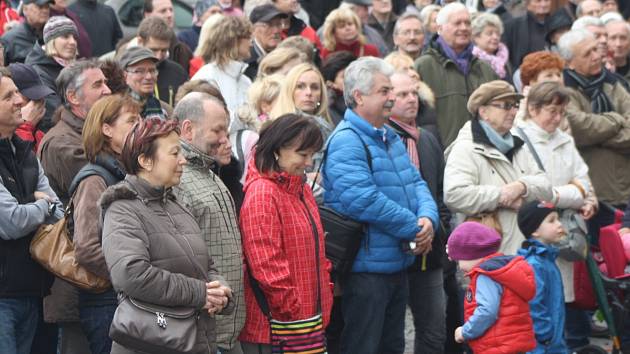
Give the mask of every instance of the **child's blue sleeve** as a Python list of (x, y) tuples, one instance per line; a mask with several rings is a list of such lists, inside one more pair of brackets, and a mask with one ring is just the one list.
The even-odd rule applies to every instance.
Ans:
[(490, 278), (482, 274), (477, 277), (475, 300), (476, 298), (477, 307), (467, 322), (463, 325), (462, 334), (466, 341), (475, 339), (483, 335), (496, 321), (498, 317), (500, 303), (503, 290), (502, 286)]
[(531, 315), (533, 322), (534, 330), (537, 341), (541, 343), (551, 339), (553, 335), (553, 327), (550, 310), (547, 306), (545, 297), (548, 296), (547, 285), (545, 279), (545, 270), (543, 265), (539, 263), (534, 262), (530, 263), (534, 271), (536, 286), (536, 296), (529, 302)]

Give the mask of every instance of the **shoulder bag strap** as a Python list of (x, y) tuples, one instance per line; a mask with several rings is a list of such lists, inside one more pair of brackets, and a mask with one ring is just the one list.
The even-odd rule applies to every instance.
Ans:
[(316, 267), (317, 291), (317, 296), (316, 313), (322, 313), (321, 304), (321, 288), (320, 267), (319, 244), (319, 233), (314, 219), (302, 194), (301, 198), (311, 225), (313, 235), (315, 243)]
[[(341, 131), (348, 130), (353, 132), (359, 139), (363, 145), (366, 156), (367, 163), (371, 173), (372, 171), (372, 157), (370, 152), (367, 146), (363, 141), (359, 134), (351, 128), (344, 128), (335, 133), (335, 135)], [(329, 146), (331, 142), (334, 135), (329, 138), (328, 143), (325, 148), (322, 160), (319, 165), (317, 171), (316, 170), (318, 176), (321, 171), (322, 167), (326, 160), (328, 154)], [(315, 179), (312, 183), (311, 187), (312, 191), (316, 182), (315, 183)]]
[(521, 134), (523, 139), (528, 147), (528, 148), (533, 156), (539, 168), (544, 172), (546, 172), (541, 160), (538, 154), (530, 140), (523, 129), (520, 127), (516, 127), (517, 131)]

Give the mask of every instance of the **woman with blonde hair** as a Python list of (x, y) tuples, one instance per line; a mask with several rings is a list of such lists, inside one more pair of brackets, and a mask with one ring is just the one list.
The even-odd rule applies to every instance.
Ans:
[[(250, 21), (246, 17), (223, 16), (211, 27), (206, 39), (199, 44), (196, 54), (200, 55), (206, 64), (190, 79), (195, 80), (204, 80), (214, 85), (219, 89), (225, 100), (231, 116), (233, 116), (237, 108), (246, 102), (246, 93), (252, 81), (243, 73), (248, 66), (244, 61), (250, 57), (252, 29)], [(205, 34), (204, 27), (201, 35)]]
[(288, 48), (276, 48), (264, 57), (261, 61), (259, 66), (257, 78), (261, 78), (270, 75), (278, 73), (283, 75), (287, 74), (289, 70), (299, 64), (308, 62), (307, 56), (299, 50), (295, 48)]
[(352, 53), (357, 57), (368, 56), (380, 57), (379, 50), (374, 45), (367, 43), (363, 34), (361, 22), (355, 12), (347, 8), (339, 8), (331, 12), (326, 18), (323, 28), (323, 46), (321, 55), (324, 60), (331, 53), (339, 51), (348, 51)]
[(250, 87), (248, 91), (248, 98), (250, 106), (257, 116), (258, 120), (262, 122), (268, 120), (273, 107), (277, 100), (281, 90), (282, 82), (285, 78), (285, 76), (280, 74), (274, 74), (257, 79)]

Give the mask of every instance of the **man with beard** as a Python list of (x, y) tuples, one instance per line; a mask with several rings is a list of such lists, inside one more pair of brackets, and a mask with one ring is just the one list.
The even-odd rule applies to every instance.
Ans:
[(232, 300), (235, 305), (234, 311), (227, 315), (216, 315), (216, 342), (222, 354), (237, 354), (242, 352), (237, 338), (245, 322), (245, 308), (243, 288), (243, 275), (241, 238), (237, 218), (237, 209), (228, 189), (212, 170), (215, 165), (226, 161), (222, 147), (227, 146), (227, 159), (230, 159), (230, 144), (228, 136), (228, 113), (224, 103), (214, 97), (204, 93), (192, 92), (185, 96), (177, 105), (173, 113), (174, 118), (180, 122), (182, 152), (188, 162), (184, 167), (184, 171), (179, 185), (174, 190), (175, 195), (186, 205), (198, 223), (215, 266), (229, 284), (232, 291)]
[(129, 88), (129, 94), (142, 106), (141, 117), (145, 119), (149, 117), (156, 117), (162, 119), (167, 119), (172, 111), (172, 107), (163, 101), (155, 97), (154, 92), (157, 81), (158, 73), (157, 64), (159, 60), (149, 48), (139, 47), (130, 47), (124, 52), (119, 61), (121, 67), (124, 71), (125, 82)]
[(411, 163), (404, 145), (396, 133), (385, 125), (390, 115), (395, 99), (390, 79), (394, 69), (380, 58), (363, 57), (350, 64), (344, 72), (344, 96), (348, 107), (343, 120), (337, 127), (328, 141), (327, 156), (323, 169), (324, 203), (339, 213), (364, 224), (367, 230), (363, 237), (351, 271), (344, 280), (342, 305), (343, 319), (346, 324), (341, 335), (341, 353), (375, 354), (380, 353), (403, 353), (405, 344), (404, 335), (405, 312), (408, 298), (407, 268), (415, 261), (414, 255), (403, 250), (413, 248), (417, 253), (427, 253), (431, 248), (434, 231), (439, 228), (438, 210), (430, 192), (415, 166)]
[(248, 66), (245, 73), (253, 82), (256, 78), (260, 61), (264, 58), (264, 56), (276, 48), (282, 40), (281, 34), (283, 29), (287, 27), (288, 23), (288, 15), (280, 11), (272, 4), (266, 4), (254, 8), (250, 14), (249, 18), (253, 26), (253, 40), (250, 57), (247, 61)]
[(140, 24), (138, 31), (138, 45), (146, 48), (152, 51), (156, 58), (159, 60), (157, 64), (158, 73), (156, 89), (154, 91), (155, 97), (173, 106), (176, 92), (181, 85), (188, 80), (188, 74), (179, 64), (169, 59), (169, 52), (170, 42), (174, 35), (173, 31), (162, 18), (156, 17), (150, 17), (144, 19)]
[(405, 13), (396, 21), (393, 32), (393, 42), (395, 46), (395, 50), (397, 50), (401, 53), (405, 54), (415, 60), (421, 55), (425, 38), (422, 22), (419, 16), (413, 13)]
[(77, 15), (79, 20), (87, 32), (92, 44), (92, 56), (97, 57), (114, 50), (119, 40), (123, 37), (123, 33), (114, 10), (110, 6), (102, 4), (96, 0), (78, 0), (67, 8)]
[[(412, 312), (415, 330), (414, 354), (430, 353), (443, 353), (447, 336), (446, 325), (446, 301), (444, 288), (443, 261), (446, 257), (444, 246), (446, 242), (451, 215), (443, 200), (443, 182), (445, 163), (441, 145), (433, 134), (416, 126), (415, 120), (419, 109), (419, 99), (417, 91), (417, 81), (406, 72), (397, 72), (390, 78), (396, 98), (388, 124), (400, 137), (407, 149), (411, 162), (425, 180), (439, 211), (440, 227), (436, 232), (430, 249), (423, 252), (415, 251), (416, 259), (413, 265), (408, 268), (409, 286), (409, 305)], [(454, 271), (452, 275), (454, 281)]]
[(461, 127), (473, 117), (467, 110), (466, 105), (469, 97), (475, 89), (483, 83), (498, 79), (497, 75), (489, 65), (472, 54), (470, 13), (462, 3), (452, 3), (441, 9), (437, 16), (438, 33), (429, 42), (426, 51), (415, 63), (415, 67), (423, 81), (434, 91), (436, 99), (437, 127), (444, 147), (448, 147), (455, 139)]
[(532, 52), (544, 50), (546, 45), (547, 23), (551, 9), (551, 0), (525, 0), (527, 11), (525, 15), (513, 19), (505, 24), (505, 30), (502, 37), (502, 42), (508, 46), (510, 58), (510, 63), (513, 68), (518, 68), (520, 65), (524, 56)]
[(24, 0), (22, 10), (24, 15), (25, 21), (17, 25), (7, 32), (1, 37), (1, 41), (4, 48), (5, 65), (15, 62), (23, 63), (37, 41), (43, 45), (43, 28), (50, 16), (49, 0)]

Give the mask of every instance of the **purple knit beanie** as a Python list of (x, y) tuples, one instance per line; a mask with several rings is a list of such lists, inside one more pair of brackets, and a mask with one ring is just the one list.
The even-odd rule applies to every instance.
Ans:
[(448, 239), (447, 250), (449, 258), (453, 260), (469, 260), (480, 259), (494, 253), (499, 249), (501, 242), (501, 237), (497, 231), (492, 228), (476, 222), (464, 222), (454, 229)]

